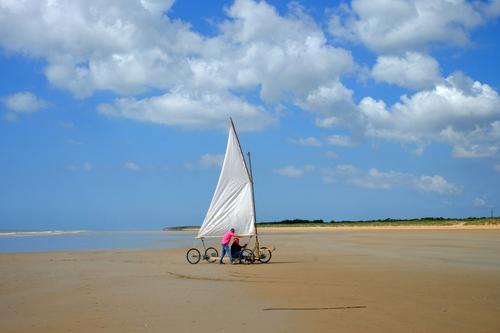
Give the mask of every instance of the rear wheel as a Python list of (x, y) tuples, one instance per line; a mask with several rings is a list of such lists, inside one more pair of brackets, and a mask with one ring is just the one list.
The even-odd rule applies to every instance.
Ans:
[(210, 247), (205, 250), (205, 259), (210, 262), (215, 262), (218, 257), (218, 252), (215, 248), (211, 247)]
[(261, 247), (259, 250), (259, 255), (258, 260), (262, 263), (266, 263), (270, 261), (272, 256), (272, 252), (266, 247)]
[(254, 255), (252, 251), (248, 249), (245, 249), (241, 251), (240, 256), (240, 262), (244, 264), (250, 264), (254, 262)]
[(194, 248), (192, 248), (188, 250), (186, 256), (187, 261), (191, 264), (197, 264), (201, 259), (201, 255), (198, 249)]

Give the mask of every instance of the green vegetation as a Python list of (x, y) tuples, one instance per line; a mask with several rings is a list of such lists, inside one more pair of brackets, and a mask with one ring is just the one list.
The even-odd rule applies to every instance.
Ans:
[[(426, 218), (412, 219), (395, 219), (389, 218), (385, 219), (358, 221), (325, 221), (321, 219), (313, 220), (306, 220), (300, 219), (286, 220), (271, 222), (261, 222), (257, 223), (258, 228), (275, 227), (336, 227), (381, 226), (458, 226), (462, 225), (466, 226), (477, 225), (500, 225), (500, 217), (471, 217), (459, 219), (436, 217), (424, 217)], [(177, 227), (167, 227), (162, 229), (166, 231), (178, 231), (198, 229), (200, 226), (179, 226)]]
[(196, 230), (200, 228), (200, 226), (172, 226), (170, 227), (166, 227), (162, 228), (162, 231), (178, 231), (193, 230), (197, 229)]
[(474, 225), (500, 225), (500, 218), (496, 217), (491, 218), (483, 217), (472, 217), (461, 219), (457, 219), (438, 217), (424, 217), (426, 218), (412, 219), (392, 219), (392, 218), (373, 220), (355, 221), (337, 221), (333, 220), (328, 222), (321, 220), (302, 220), (298, 219), (290, 220), (286, 220), (275, 222), (262, 222), (258, 223), (258, 227), (305, 227), (309, 226), (322, 227), (343, 227), (348, 226), (352, 227), (361, 226), (431, 226)]

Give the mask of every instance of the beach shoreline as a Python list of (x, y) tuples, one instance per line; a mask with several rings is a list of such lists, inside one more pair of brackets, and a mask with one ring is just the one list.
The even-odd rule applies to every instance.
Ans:
[(441, 230), (417, 229), (339, 229), (273, 230), (262, 229), (261, 245), (277, 248), (270, 263), (249, 265), (187, 264), (185, 257), (187, 248), (28, 253), (0, 253), (0, 332), (191, 332), (195, 331), (216, 332), (228, 331), (251, 332), (332, 332), (390, 332), (413, 331), (440, 332), (500, 331), (500, 320), (497, 315), (500, 310), (500, 229), (448, 229)]

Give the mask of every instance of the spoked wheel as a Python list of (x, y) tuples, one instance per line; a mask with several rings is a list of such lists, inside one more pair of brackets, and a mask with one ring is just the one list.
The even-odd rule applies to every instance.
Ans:
[(272, 252), (266, 247), (260, 247), (259, 251), (259, 255), (258, 260), (262, 263), (266, 263), (270, 261), (272, 256)]
[(201, 255), (198, 249), (194, 248), (192, 248), (188, 250), (186, 256), (187, 261), (191, 264), (197, 264), (201, 259)]
[(241, 251), (240, 256), (240, 262), (244, 264), (250, 264), (254, 262), (254, 255), (252, 251), (248, 249), (245, 249)]
[(216, 262), (218, 257), (218, 252), (215, 248), (211, 247), (210, 247), (205, 250), (205, 257), (204, 257), (207, 261), (212, 262)]

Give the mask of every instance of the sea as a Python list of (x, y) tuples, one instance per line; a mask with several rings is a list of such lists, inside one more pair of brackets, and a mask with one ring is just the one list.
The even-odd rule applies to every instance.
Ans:
[(141, 249), (174, 248), (185, 247), (196, 245), (194, 240), (195, 234), (182, 232), (154, 230), (110, 231), (84, 230), (58, 230), (26, 231), (0, 230), (0, 253), (33, 252), (76, 251), (117, 249)]

